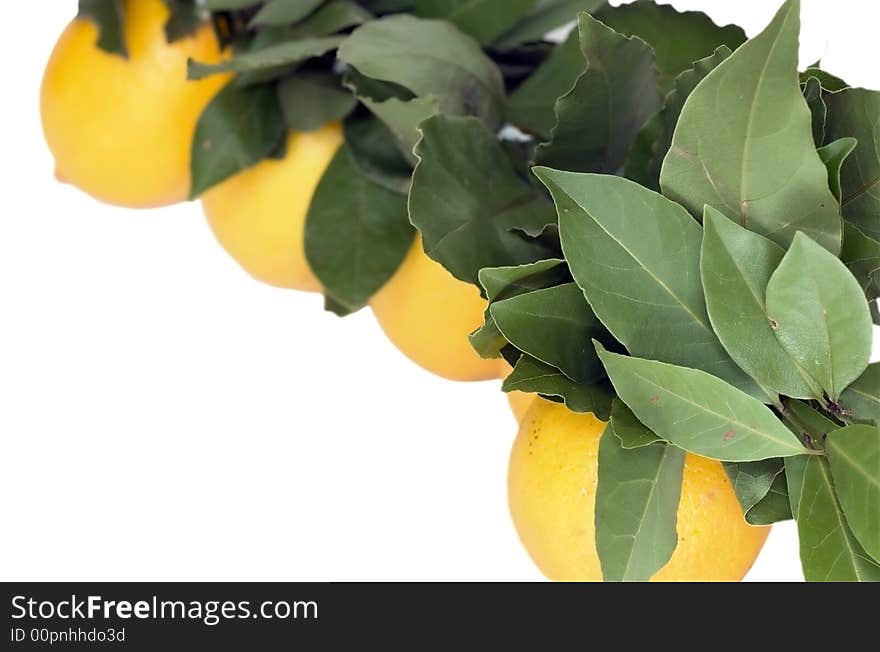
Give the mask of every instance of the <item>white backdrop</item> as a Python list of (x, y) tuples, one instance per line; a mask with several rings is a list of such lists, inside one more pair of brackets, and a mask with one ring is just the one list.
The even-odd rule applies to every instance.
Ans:
[[(17, 3), (16, 24), (0, 41), (5, 70), (0, 167), (0, 542), (0, 580), (532, 580), (541, 578), (517, 540), (506, 506), (506, 462), (516, 428), (497, 383), (448, 384), (414, 367), (385, 340), (368, 310), (342, 321), (322, 311), (321, 297), (274, 290), (251, 281), (214, 242), (196, 203), (140, 213), (102, 205), (52, 178), (53, 164), (39, 129), (38, 92), (42, 70), (55, 40), (75, 10), (75, 1)], [(826, 68), (857, 84), (880, 89), (876, 28), (880, 11), (865, 0), (804, 0), (803, 64), (823, 58)], [(795, 529), (790, 523), (775, 528), (749, 580), (801, 580)], [(719, 22), (739, 22), (752, 35), (772, 17), (776, 1), (678, 0), (677, 8), (705, 10)]]

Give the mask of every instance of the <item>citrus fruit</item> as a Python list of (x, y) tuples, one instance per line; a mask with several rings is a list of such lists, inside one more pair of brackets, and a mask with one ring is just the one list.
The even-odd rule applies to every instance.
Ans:
[(228, 78), (218, 74), (199, 81), (187, 81), (187, 58), (211, 64), (224, 57), (210, 24), (201, 25), (194, 34), (168, 44), (164, 28), (170, 12), (162, 0), (124, 0), (124, 35), (129, 57), (108, 53), (98, 48), (99, 28), (89, 19), (77, 18), (65, 29), (54, 48), (46, 68), (41, 89), (41, 115), (45, 137), (56, 163), (56, 175), (100, 200), (117, 205), (136, 208), (163, 206), (187, 199), (190, 185), (190, 155), (196, 122), (207, 104)]
[(305, 291), (321, 291), (321, 285), (311, 270), (306, 259), (304, 245), (304, 226), (312, 196), (327, 167), (343, 140), (341, 124), (331, 123), (311, 132), (291, 132), (288, 137), (286, 153), (282, 159), (266, 159), (205, 192), (202, 197), (203, 207), (209, 223), (217, 239), (229, 254), (254, 278), (274, 286)]
[[(563, 581), (601, 581), (602, 575), (595, 544), (594, 511), (597, 476), (598, 446), (605, 424), (590, 414), (575, 414), (562, 405), (546, 401), (535, 401), (525, 416), (511, 454), (508, 479), (509, 505), (518, 534), (535, 563), (549, 579)], [(677, 515), (678, 545), (670, 560), (651, 580), (658, 581), (740, 581), (750, 568), (762, 547), (770, 528), (748, 526), (729, 479), (720, 462), (688, 454), (685, 461), (681, 499)]]
[(486, 303), (475, 286), (456, 279), (438, 263), (428, 257), (423, 251), (421, 239), (417, 237), (395, 274), (370, 301), (374, 314), (385, 333), (400, 351), (423, 368), (447, 379), (459, 381), (476, 381), (497, 378), (499, 374), (498, 360), (482, 359), (469, 344), (468, 335), (482, 324)]

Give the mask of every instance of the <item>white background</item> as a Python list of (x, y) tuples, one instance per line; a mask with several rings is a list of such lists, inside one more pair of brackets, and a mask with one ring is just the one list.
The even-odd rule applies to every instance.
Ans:
[[(497, 382), (467, 385), (445, 382), (414, 367), (386, 341), (368, 310), (343, 321), (323, 312), (321, 297), (269, 289), (250, 280), (215, 243), (196, 203), (140, 213), (102, 205), (52, 178), (53, 163), (41, 135), (37, 97), (43, 66), (59, 33), (75, 11), (75, 1), (17, 3), (15, 24), (0, 41), (4, 65), (0, 220), (0, 580), (530, 580), (542, 578), (518, 543), (506, 506), (506, 462), (516, 427)], [(856, 84), (880, 89), (875, 3), (862, 0), (804, 0), (803, 64), (823, 58), (826, 68)], [(750, 580), (801, 580), (795, 532), (791, 523), (775, 528)], [(680, 0), (675, 7), (705, 10), (719, 22), (739, 22), (752, 35), (769, 20), (778, 3), (765, 1)]]

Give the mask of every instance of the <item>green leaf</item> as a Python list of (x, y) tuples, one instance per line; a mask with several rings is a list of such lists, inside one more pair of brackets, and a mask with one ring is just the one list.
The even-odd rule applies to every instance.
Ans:
[(785, 251), (773, 242), (756, 233), (746, 230), (707, 205), (704, 220), (704, 231), (701, 253), (700, 271), (709, 316), (714, 330), (724, 347), (736, 363), (761, 385), (773, 391), (795, 398), (821, 398), (821, 391), (809, 375), (780, 344), (772, 328), (765, 303), (766, 289), (772, 275), (784, 257)]
[(163, 0), (170, 11), (170, 15), (165, 25), (166, 38), (169, 44), (194, 34), (203, 21), (203, 17), (197, 0)]
[(344, 123), (345, 139), (362, 174), (374, 182), (402, 195), (407, 195), (410, 187), (412, 168), (396, 146), (392, 134), (386, 125), (374, 116), (367, 114), (352, 117)]
[(805, 401), (791, 400), (785, 403), (790, 423), (790, 427), (795, 426), (796, 434), (800, 434), (802, 441), (808, 436), (812, 443), (819, 446), (823, 445), (826, 434), (841, 427)]
[(582, 384), (574, 382), (557, 369), (523, 353), (502, 385), (502, 391), (507, 392), (520, 391), (528, 393), (536, 393), (542, 396), (560, 400), (572, 411), (578, 413), (592, 413), (600, 420), (609, 420), (612, 398), (611, 390), (603, 384)]
[(818, 148), (825, 142), (825, 126), (827, 115), (827, 108), (823, 96), (823, 91), (820, 80), (815, 77), (809, 77), (804, 84), (803, 92), (805, 100), (811, 113), (812, 129), (814, 142)]
[(279, 81), (278, 92), (281, 107), (288, 129), (301, 132), (314, 130), (329, 122), (341, 120), (355, 108), (357, 100), (353, 94), (340, 86), (339, 78), (327, 71), (308, 71), (302, 70)]
[(425, 18), (443, 18), (457, 26), (461, 31), (472, 36), (483, 45), (489, 44), (513, 27), (532, 10), (538, 0), (506, 0), (501, 11), (497, 0), (415, 0), (415, 15)]
[(614, 336), (634, 355), (702, 369), (765, 399), (765, 395), (728, 356), (712, 329), (707, 314), (700, 279), (699, 262), (702, 230), (684, 209), (660, 195), (620, 177), (564, 172), (540, 168), (534, 171), (551, 191), (557, 207), (562, 246), (574, 277), (596, 314)]
[(310, 16), (295, 25), (283, 28), (287, 38), (296, 38), (326, 36), (354, 26), (362, 24), (374, 18), (371, 13), (353, 0), (332, 0), (322, 6)]
[(849, 525), (861, 545), (874, 560), (880, 560), (880, 430), (875, 426), (853, 425), (830, 433), (825, 444), (837, 495)]
[(209, 11), (234, 10), (238, 10), (254, 6), (260, 3), (259, 0), (204, 0), (203, 4)]
[(661, 185), (665, 195), (683, 205), (699, 219), (707, 203), (737, 222), (787, 247), (798, 230), (806, 233), (835, 255), (840, 250), (841, 230), (839, 207), (828, 187), (828, 176), (812, 138), (812, 120), (797, 79), (799, 0), (788, 0), (765, 32), (746, 43), (710, 73), (691, 94), (681, 114), (672, 145), (661, 170)]
[(623, 401), (615, 398), (612, 404), (610, 425), (613, 432), (620, 442), (621, 447), (628, 450), (650, 445), (655, 443), (662, 442), (652, 431), (639, 421)]
[(368, 77), (401, 85), (414, 93), (418, 97), (433, 96), (438, 98), (442, 112), (452, 115), (477, 117), (491, 129), (500, 125), (505, 92), (500, 72), (475, 41), (445, 21), (419, 19), (408, 15), (394, 15), (366, 23), (357, 28), (338, 50), (338, 58)]
[(392, 134), (400, 152), (411, 165), (415, 165), (419, 159), (414, 151), (421, 138), (420, 126), (424, 121), (438, 113), (440, 109), (439, 99), (433, 96), (427, 96), (404, 101), (396, 98), (391, 98), (382, 102), (377, 102), (367, 98), (359, 98), (370, 111), (386, 125)]
[(868, 299), (872, 301), (880, 296), (880, 283), (878, 277), (880, 270), (880, 242), (873, 238), (866, 235), (854, 225), (846, 223), (844, 229), (843, 249), (841, 255), (841, 259), (859, 283)]
[(579, 14), (580, 48), (587, 62), (587, 69), (578, 79), (573, 89), (556, 103), (557, 122), (551, 133), (551, 141), (538, 147), (535, 160), (541, 165), (572, 171), (617, 173), (621, 171), (642, 126), (660, 109), (661, 101), (653, 52), (641, 39), (624, 37), (587, 14)]
[(604, 370), (591, 343), (593, 339), (603, 340), (610, 346), (610, 337), (590, 308), (576, 284), (568, 283), (563, 285), (537, 290), (492, 303), (490, 313), (496, 325), (507, 341), (520, 350), (539, 360), (557, 368), (574, 381), (584, 383), (594, 382), (604, 377)]
[[(691, 68), (683, 72), (675, 79), (673, 90), (666, 96), (664, 105), (658, 115), (643, 128), (627, 162), (627, 177), (632, 179), (654, 190), (660, 191), (660, 175), (662, 163), (672, 144), (675, 129), (686, 101), (698, 84), (713, 70), (732, 54), (731, 50), (726, 46), (721, 46), (710, 56), (695, 62)], [(648, 141), (641, 146), (648, 151), (639, 152), (636, 148), (640, 140)], [(643, 156), (643, 161), (639, 166), (634, 160), (634, 156)], [(637, 176), (632, 173), (634, 169), (641, 170)]]
[(540, 232), (544, 226), (555, 222), (552, 205), (540, 190), (518, 175), (513, 164), (494, 135), (475, 119), (435, 115), (421, 124), (423, 137), (416, 150), (419, 161), (414, 173), (409, 203), (410, 221), (422, 232), (425, 252), (459, 279), (476, 284), (479, 270), (484, 268), (527, 263), (551, 257), (555, 253), (539, 241), (527, 238), (521, 231)]
[(880, 425), (880, 363), (873, 363), (868, 366), (864, 373), (841, 394), (840, 405), (848, 415), (858, 419), (868, 421), (876, 425)]
[(792, 519), (792, 515), (785, 474), (780, 472), (775, 478), (767, 494), (745, 514), (746, 522), (754, 526), (770, 525)]
[(313, 271), (332, 298), (350, 308), (360, 307), (387, 282), (400, 265), (412, 242), (413, 232), (407, 218), (405, 197), (373, 182), (361, 173), (348, 146), (342, 146), (334, 157), (316, 189), (307, 217), (305, 231), (306, 256)]
[(608, 352), (597, 343), (597, 349), (617, 393), (641, 422), (662, 438), (690, 452), (724, 461), (752, 461), (810, 453), (767, 407), (755, 399), (717, 378), (702, 371)]
[(840, 201), (842, 197), (841, 172), (844, 164), (849, 155), (853, 153), (857, 145), (857, 141), (853, 138), (841, 138), (819, 149), (818, 152), (828, 171), (829, 179), (829, 185), (836, 199)]
[(316, 10), (326, 0), (268, 0), (250, 21), (250, 26), (270, 26), (285, 25), (298, 22)]
[(806, 85), (811, 77), (817, 79), (820, 83), (822, 89), (827, 92), (837, 92), (849, 88), (849, 84), (838, 77), (822, 69), (816, 64), (800, 74), (800, 80), (802, 84)]
[(872, 339), (871, 316), (861, 287), (842, 262), (802, 233), (798, 233), (791, 247), (770, 279), (766, 294), (766, 308), (775, 334), (780, 343), (807, 373), (835, 400), (848, 385), (862, 374), (868, 364), (871, 353)]
[(806, 462), (797, 516), (800, 544), (800, 553), (805, 579), (809, 581), (829, 581), (840, 582), (863, 581), (880, 581), (880, 566), (870, 559), (852, 533), (837, 498), (827, 462), (814, 456)]
[(249, 73), (280, 69), (324, 54), (338, 47), (344, 37), (329, 36), (325, 37), (305, 38), (300, 40), (279, 44), (238, 55), (232, 59), (215, 64), (203, 64), (189, 59), (187, 72), (189, 80), (197, 80), (215, 74), (228, 72)]
[(579, 76), (585, 71), (586, 63), (580, 48), (578, 30), (573, 30), (566, 40), (556, 46), (547, 58), (509, 97), (507, 103), (507, 119), (522, 130), (536, 134), (542, 140), (548, 140), (556, 122), (555, 108), (558, 98), (571, 91)]
[(661, 442), (629, 451), (624, 448), (608, 426), (600, 440), (598, 458), (598, 482), (596, 492), (595, 517), (596, 546), (600, 561), (604, 581), (629, 581), (646, 582), (670, 560), (679, 538), (676, 529), (677, 513), (681, 492), (685, 453), (680, 449)]
[(125, 40), (124, 14), (125, 14), (124, 4), (122, 0), (78, 0), (78, 17), (90, 19), (98, 26), (99, 34), (97, 44), (100, 49), (110, 54), (119, 55), (127, 59), (128, 52)]
[(677, 75), (693, 66), (694, 62), (710, 55), (721, 45), (733, 51), (745, 42), (746, 36), (742, 28), (735, 25), (719, 26), (703, 12), (689, 11), (680, 12), (670, 5), (657, 4), (652, 0), (639, 0), (620, 6), (607, 6), (596, 13), (596, 18), (619, 33), (638, 37), (649, 44), (654, 50), (657, 67), (661, 74), (660, 83), (665, 92), (672, 90)]
[(524, 43), (541, 40), (550, 32), (571, 22), (576, 21), (579, 12), (593, 13), (606, 4), (606, 0), (538, 0), (534, 10), (496, 41), (495, 46), (501, 49), (508, 49)]
[(833, 140), (846, 137), (854, 137), (859, 142), (854, 154), (844, 163), (842, 170), (843, 199), (841, 203), (844, 217), (874, 239), (880, 240), (880, 92), (861, 89), (848, 89), (827, 95), (828, 115), (826, 128), (828, 140)]
[(786, 457), (784, 461), (785, 467), (785, 475), (790, 504), (790, 510), (794, 517), (797, 518), (799, 503), (803, 485), (804, 475), (809, 457), (807, 456)]
[(274, 152), (283, 147), (287, 133), (276, 92), (272, 85), (240, 87), (231, 82), (219, 92), (206, 107), (199, 119), (194, 135), (191, 159), (191, 180), (190, 198), (196, 198), (209, 188), (225, 180), (238, 172), (254, 165)]
[(745, 514), (766, 497), (778, 476), (784, 472), (784, 460), (776, 457), (764, 460), (751, 462), (725, 462), (723, 465), (729, 477), (738, 500)]

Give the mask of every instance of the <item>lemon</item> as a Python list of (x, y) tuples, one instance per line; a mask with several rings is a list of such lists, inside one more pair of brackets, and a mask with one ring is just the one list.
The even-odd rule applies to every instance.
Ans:
[(342, 129), (340, 123), (330, 123), (313, 132), (291, 132), (288, 137), (286, 154), (282, 160), (267, 159), (208, 190), (202, 197), (204, 211), (215, 236), (227, 252), (254, 278), (277, 287), (307, 291), (321, 291), (321, 285), (311, 270), (306, 259), (304, 245), (304, 230), (306, 217), (313, 194), (327, 167), (343, 141)]
[(427, 256), (423, 251), (421, 239), (417, 237), (396, 273), (370, 301), (373, 312), (385, 333), (400, 351), (421, 367), (442, 377), (458, 381), (476, 381), (498, 378), (499, 364), (497, 359), (482, 359), (470, 345), (468, 335), (482, 324), (486, 303), (475, 286), (456, 279), (438, 263)]
[(99, 29), (90, 19), (75, 19), (61, 35), (47, 64), (41, 90), (41, 115), (45, 137), (56, 163), (56, 175), (100, 200), (117, 205), (136, 208), (163, 206), (187, 199), (190, 185), (190, 155), (195, 127), (204, 108), (228, 78), (216, 75), (197, 82), (186, 81), (187, 58), (212, 64), (224, 57), (211, 26), (205, 23), (192, 35), (168, 44), (164, 29), (170, 12), (162, 0), (124, 0), (124, 32), (128, 58), (108, 53), (98, 48)]
[[(534, 561), (549, 579), (563, 581), (601, 581), (602, 575), (595, 544), (594, 512), (597, 477), (598, 444), (605, 425), (590, 414), (578, 415), (559, 404), (540, 400), (534, 402), (524, 418), (511, 455), (508, 480), (509, 506), (519, 536)], [(762, 548), (770, 527), (750, 527), (743, 518), (743, 512), (721, 463), (688, 453), (685, 461), (681, 499), (677, 514), (678, 545), (669, 562), (651, 579), (655, 581), (739, 581), (744, 577)]]

